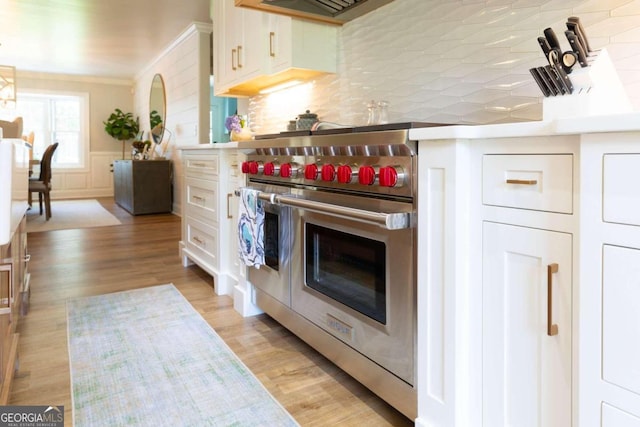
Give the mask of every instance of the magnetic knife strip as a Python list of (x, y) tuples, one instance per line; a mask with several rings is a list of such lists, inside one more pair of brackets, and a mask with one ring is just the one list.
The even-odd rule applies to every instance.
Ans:
[(575, 66), (588, 67), (589, 63), (588, 57), (592, 56), (594, 52), (589, 44), (583, 27), (578, 17), (569, 17), (566, 23), (567, 28), (565, 35), (572, 50), (563, 52), (556, 34), (552, 28), (545, 28), (543, 37), (538, 37), (538, 43), (548, 61), (548, 65), (531, 68), (530, 72), (545, 97), (569, 94), (574, 93), (575, 88), (569, 76)]

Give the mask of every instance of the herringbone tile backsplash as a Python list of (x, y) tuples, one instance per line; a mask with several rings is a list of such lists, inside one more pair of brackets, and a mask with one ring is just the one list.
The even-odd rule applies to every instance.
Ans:
[(570, 50), (564, 35), (566, 18), (570, 16), (580, 16), (593, 49), (607, 48), (635, 110), (640, 109), (640, 0), (396, 0), (383, 7), (344, 25), (339, 31), (338, 72), (296, 88), (250, 99), (249, 112), (252, 129), (259, 134), (285, 130), (287, 122), (308, 109), (319, 114), (321, 120), (353, 125), (365, 124), (366, 118), (366, 105), (369, 100), (385, 100), (389, 102), (389, 118), (391, 122), (412, 121), (481, 124), (537, 120), (542, 119), (542, 95), (528, 72), (531, 67), (545, 65), (545, 59), (537, 43), (545, 28), (550, 27), (558, 34), (563, 50)]

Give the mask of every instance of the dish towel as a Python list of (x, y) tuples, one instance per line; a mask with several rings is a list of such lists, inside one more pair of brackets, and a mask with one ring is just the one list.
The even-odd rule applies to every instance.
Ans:
[(259, 191), (247, 188), (241, 188), (238, 218), (239, 257), (248, 266), (252, 266), (258, 268), (265, 263), (264, 248), (264, 223), (265, 215), (264, 208), (258, 198)]

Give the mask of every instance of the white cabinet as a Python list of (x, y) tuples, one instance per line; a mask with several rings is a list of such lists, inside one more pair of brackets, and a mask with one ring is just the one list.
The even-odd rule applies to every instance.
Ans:
[(571, 352), (572, 322), (572, 236), (568, 234), (489, 222), (484, 222), (483, 227), (482, 326), (483, 426), (571, 426), (572, 391)]
[(640, 200), (637, 183), (640, 176), (640, 133), (585, 135), (582, 149), (581, 196), (582, 224), (581, 228), (580, 301), (580, 402), (579, 409), (580, 427), (640, 427), (640, 216), (638, 212)]
[(181, 253), (185, 267), (193, 262), (213, 276), (215, 293), (231, 295), (238, 279), (237, 245), (235, 241), (234, 222), (237, 205), (233, 191), (237, 184), (233, 177), (238, 175), (235, 148), (223, 148), (197, 147), (191, 148), (181, 148), (183, 155), (184, 175)]
[(531, 138), (525, 141), (485, 142), (476, 148), (475, 165), (479, 180), (479, 194), (473, 196), (477, 203), (479, 216), (473, 220), (481, 230), (478, 236), (482, 262), (475, 267), (481, 276), (481, 291), (475, 294), (482, 309), (470, 308), (478, 317), (470, 317), (482, 325), (472, 329), (482, 336), (477, 348), (482, 361), (474, 363), (482, 373), (478, 388), (481, 398), (476, 402), (478, 410), (471, 418), (481, 426), (531, 426), (568, 427), (574, 424), (574, 324), (574, 256), (573, 243), (577, 222), (573, 215), (575, 202), (574, 185), (574, 162), (576, 146), (571, 139), (548, 140)]
[(234, 0), (212, 0), (211, 10), (214, 26), (213, 43), (214, 73), (214, 91), (216, 96), (249, 96), (257, 94), (263, 88), (297, 79), (304, 80), (323, 73), (331, 73), (336, 71), (337, 28), (331, 25), (311, 22), (234, 6)]

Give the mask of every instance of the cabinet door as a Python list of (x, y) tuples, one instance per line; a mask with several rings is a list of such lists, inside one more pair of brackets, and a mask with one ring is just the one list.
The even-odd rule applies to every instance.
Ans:
[[(572, 413), (571, 406), (572, 368), (571, 345), (572, 325), (571, 321), (572, 287), (572, 238), (570, 234), (485, 222), (483, 226), (483, 324), (482, 328), (483, 352), (482, 356), (483, 386), (483, 426), (517, 426), (562, 427), (571, 426)], [(557, 333), (548, 334), (549, 310), (551, 314), (551, 324), (557, 325)], [(548, 300), (548, 288), (553, 292)], [(555, 272), (553, 265), (559, 266)]]
[(269, 19), (268, 31), (269, 43), (269, 73), (275, 73), (282, 71), (291, 66), (292, 62), (292, 18), (275, 14), (270, 14)]
[(240, 8), (235, 9), (241, 9), (242, 17), (242, 36), (237, 46), (238, 52), (238, 70), (241, 80), (247, 80), (266, 73), (264, 69), (264, 62), (268, 52), (268, 33), (266, 23), (268, 18), (267, 14), (255, 10)]

